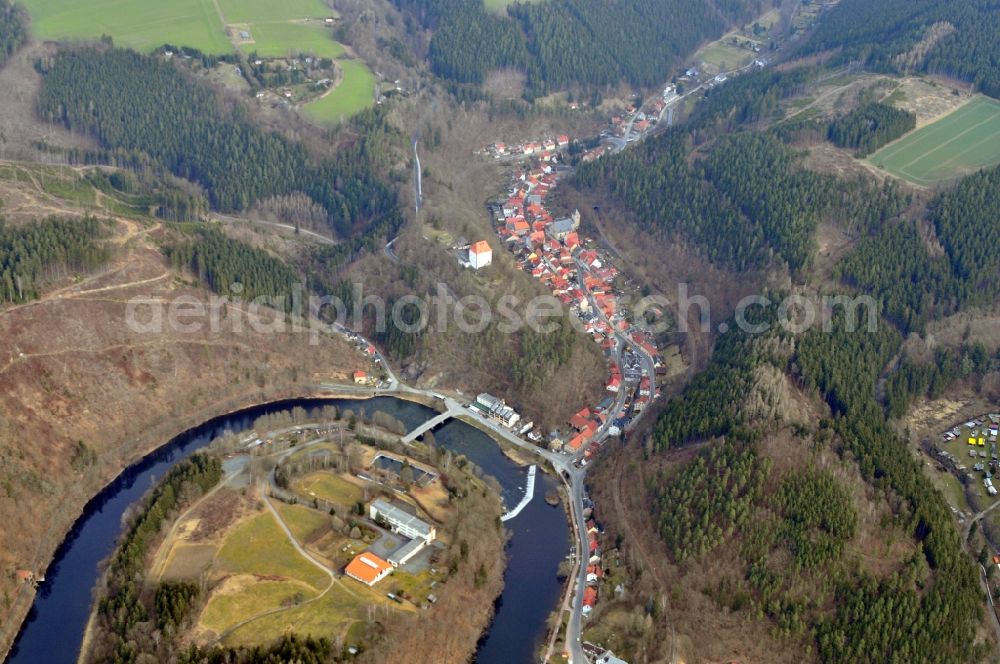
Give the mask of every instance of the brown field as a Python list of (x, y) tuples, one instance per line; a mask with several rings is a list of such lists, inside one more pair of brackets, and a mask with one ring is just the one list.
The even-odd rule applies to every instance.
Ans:
[(168, 554), (166, 566), (160, 578), (164, 580), (179, 580), (196, 579), (209, 568), (218, 548), (211, 544), (197, 544), (175, 543)]
[(899, 81), (896, 88), (886, 94), (883, 100), (899, 108), (911, 111), (917, 115), (917, 128), (934, 121), (948, 114), (967, 101), (971, 96), (968, 90), (943, 80), (939, 80), (932, 77), (924, 78), (907, 77)]

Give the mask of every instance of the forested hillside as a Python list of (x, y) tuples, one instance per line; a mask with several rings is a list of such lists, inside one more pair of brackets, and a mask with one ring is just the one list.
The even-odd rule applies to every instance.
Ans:
[(10, 0), (0, 0), (0, 68), (4, 65), (9, 58), (28, 39), (27, 14)]
[(823, 18), (813, 37), (802, 48), (802, 53), (813, 53), (828, 49), (844, 49), (841, 58), (861, 60), (869, 66), (885, 71), (915, 71), (950, 75), (974, 83), (982, 91), (992, 96), (1000, 96), (1000, 69), (996, 66), (1000, 58), (1000, 6), (993, 0), (887, 0), (876, 2), (865, 0), (843, 0)]
[(498, 67), (514, 67), (527, 71), (529, 95), (540, 95), (575, 84), (590, 87), (616, 86), (623, 81), (640, 86), (653, 86), (665, 80), (671, 71), (705, 39), (717, 37), (732, 23), (743, 23), (760, 14), (765, 4), (764, 0), (731, 0), (725, 3), (690, 0), (663, 2), (655, 0), (550, 0), (534, 3), (517, 3), (508, 7), (509, 18), (486, 11), (481, 0), (394, 0), (397, 6), (415, 16), (422, 26), (434, 31), (429, 54), (432, 70), (440, 76), (464, 83), (481, 83), (487, 72)]
[[(905, 204), (905, 196), (889, 182), (881, 187), (862, 180), (846, 181), (812, 172), (801, 167), (801, 155), (769, 133), (740, 133), (724, 138), (699, 153), (705, 157), (690, 160), (695, 140), (704, 139), (716, 120), (712, 112), (702, 112), (693, 126), (668, 131), (618, 154), (591, 163), (578, 170), (574, 186), (607, 192), (633, 215), (644, 230), (667, 241), (678, 235), (699, 248), (712, 261), (741, 271), (771, 265), (776, 258), (796, 272), (809, 264), (814, 250), (814, 231), (821, 216), (831, 215), (865, 224), (878, 223), (897, 214)], [(705, 101), (721, 109), (736, 106), (761, 108), (756, 98), (744, 101), (721, 94)], [(764, 88), (762, 97), (768, 98), (770, 88)]]
[(352, 147), (343, 149), (335, 159), (313, 160), (301, 144), (262, 130), (245, 120), (243, 107), (228, 105), (208, 88), (193, 82), (168, 62), (122, 49), (83, 48), (61, 52), (53, 62), (42, 64), (45, 74), (38, 105), (41, 117), (71, 129), (93, 133), (106, 148), (145, 153), (175, 174), (203, 185), (214, 209), (239, 211), (270, 197), (303, 192), (326, 210), (331, 231), (343, 238), (351, 238), (366, 231), (389, 235), (402, 224), (395, 193), (375, 175), (397, 137), (376, 110), (362, 115), (354, 126), (360, 137)]
[(216, 228), (201, 228), (194, 235), (166, 248), (175, 270), (192, 270), (210, 289), (224, 295), (237, 297), (246, 302), (265, 297), (267, 303), (279, 309), (289, 310), (294, 285), (299, 281), (293, 271), (283, 262), (264, 251), (228, 237)]
[[(885, 324), (873, 332), (851, 330), (838, 313), (829, 332), (816, 328), (794, 338), (773, 324), (765, 334), (751, 335), (738, 332), (720, 337), (709, 368), (669, 404), (658, 420), (652, 442), (660, 451), (721, 434), (727, 436), (678, 471), (654, 481), (660, 533), (675, 561), (701, 560), (724, 543), (735, 544), (747, 572), (745, 580), (728, 581), (713, 592), (716, 602), (734, 611), (757, 609), (773, 621), (780, 635), (812, 635), (822, 662), (888, 662), (898, 655), (917, 662), (964, 662), (974, 657), (973, 636), (981, 605), (973, 563), (964, 553), (944, 501), (923, 476), (919, 465), (906, 450), (906, 443), (889, 428), (875, 396), (875, 383), (887, 362), (900, 346), (901, 336)], [(809, 391), (816, 390), (828, 404), (833, 417), (797, 430), (799, 436), (812, 438), (814, 446), (828, 446), (846, 460), (855, 460), (863, 478), (896, 494), (897, 517), (924, 552), (880, 579), (850, 567), (842, 557), (845, 543), (853, 537), (855, 515), (841, 482), (823, 472), (809, 471), (787, 474), (772, 491), (761, 490), (768, 483), (769, 460), (759, 455), (756, 442), (773, 431), (774, 420), (748, 410), (755, 375), (765, 366), (781, 370)], [(750, 323), (774, 323), (774, 307), (759, 311)], [(835, 600), (832, 614), (816, 610), (826, 599)], [(805, 596), (799, 593), (803, 581), (813, 590)]]
[(874, 152), (887, 143), (914, 129), (916, 125), (916, 114), (877, 102), (867, 102), (830, 122), (828, 129), (828, 137), (836, 146), (854, 149), (858, 157), (864, 157)]
[(994, 302), (1000, 294), (1000, 230), (995, 222), (1000, 215), (1000, 169), (995, 168), (963, 178), (954, 189), (940, 194), (931, 202), (930, 217), (937, 239), (944, 248), (944, 255), (934, 255), (912, 225), (891, 225), (862, 241), (855, 252), (844, 260), (839, 269), (842, 277), (849, 284), (880, 299), (887, 315), (905, 331), (921, 331), (928, 320), (953, 313), (966, 305), (982, 305)]
[(17, 227), (7, 226), (0, 217), (0, 303), (21, 303), (38, 297), (45, 281), (95, 269), (109, 259), (110, 251), (100, 240), (106, 233), (106, 222), (90, 217), (77, 220), (52, 218)]
[[(176, 510), (188, 505), (219, 482), (223, 474), (219, 458), (196, 454), (172, 467), (163, 479), (142, 501), (140, 515), (129, 524), (109, 562), (105, 580), (104, 593), (96, 610), (93, 639), (90, 643), (94, 661), (128, 662), (137, 660), (143, 647), (136, 642), (137, 626), (150, 620), (148, 609), (141, 600), (143, 572), (151, 545), (170, 515)], [(168, 625), (174, 626), (193, 608), (200, 589), (192, 584), (188, 586), (160, 585), (156, 593), (156, 624), (162, 628)]]
[[(917, 367), (904, 359), (894, 371), (886, 371), (908, 332), (922, 329), (927, 319), (998, 298), (1000, 258), (995, 220), (1000, 214), (1000, 171), (974, 174), (930, 201), (926, 225), (913, 223), (920, 210), (898, 185), (813, 172), (805, 168), (789, 123), (781, 127), (781, 100), (803, 91), (818, 71), (801, 67), (752, 73), (710, 91), (682, 125), (578, 169), (574, 186), (603, 192), (653, 238), (666, 244), (682, 238), (713, 262), (736, 270), (787, 265), (808, 292), (816, 231), (822, 219), (859, 233), (861, 240), (834, 271), (844, 285), (876, 297), (876, 328), (866, 328), (867, 309), (860, 308), (860, 330), (837, 308), (829, 324), (794, 335), (782, 329), (774, 306), (748, 310), (750, 324), (767, 324), (767, 332), (749, 334), (728, 320), (728, 332), (718, 335), (709, 364), (659, 414), (647, 448), (657, 469), (642, 476), (657, 507), (654, 526), (677, 573), (701, 580), (696, 570), (735, 557), (736, 575), (698, 586), (721, 608), (768, 620), (777, 636), (803, 640), (824, 662), (969, 661), (981, 654), (974, 644), (982, 605), (974, 566), (956, 533), (952, 514), (886, 417), (904, 410), (910, 398), (941, 390), (955, 378), (989, 370), (997, 361), (975, 346), (939, 353), (931, 367)], [(914, 549), (877, 572), (858, 565), (846, 553), (858, 531), (853, 497), (840, 478), (821, 469), (771, 470), (783, 460), (762, 451), (783, 426), (796, 444), (833, 452), (873, 490), (863, 499), (888, 512)], [(914, 116), (863, 98), (858, 110), (814, 127), (814, 135), (866, 154), (913, 127)], [(803, 400), (821, 404), (809, 418), (785, 419)], [(706, 443), (705, 450), (692, 457), (683, 448)], [(881, 401), (875, 388), (885, 376)], [(776, 302), (786, 294), (767, 293)]]

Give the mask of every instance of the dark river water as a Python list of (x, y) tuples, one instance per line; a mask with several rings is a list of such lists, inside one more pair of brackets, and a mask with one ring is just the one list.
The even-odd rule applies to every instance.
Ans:
[[(123, 515), (169, 468), (228, 430), (238, 432), (249, 428), (257, 417), (301, 405), (308, 410), (331, 404), (369, 413), (381, 410), (401, 420), (409, 429), (435, 415), (431, 408), (387, 396), (364, 401), (344, 399), (295, 399), (259, 406), (209, 421), (181, 435), (132, 466), (92, 499), (58, 550), (7, 661), (13, 664), (75, 664), (91, 606), (91, 593), (98, 576), (98, 564), (110, 554), (122, 528)], [(568, 526), (562, 508), (552, 508), (543, 501), (544, 493), (555, 486), (555, 480), (544, 473), (537, 473), (534, 499), (516, 518), (504, 524), (512, 534), (507, 547), (508, 562), (503, 593), (498, 600), (493, 621), (480, 640), (474, 661), (483, 664), (531, 663), (545, 634), (545, 621), (560, 599), (561, 586), (556, 577), (558, 565), (569, 551)], [(500, 483), (506, 505), (515, 506), (523, 495), (527, 471), (509, 460), (489, 436), (462, 422), (453, 419), (435, 431), (436, 444), (463, 454)]]

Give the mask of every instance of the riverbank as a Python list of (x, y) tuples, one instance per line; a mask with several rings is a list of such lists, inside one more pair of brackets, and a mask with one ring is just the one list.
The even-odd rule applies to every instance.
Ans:
[(521, 448), (517, 447), (513, 445), (488, 427), (483, 427), (481, 423), (476, 418), (465, 415), (454, 418), (473, 427), (485, 434), (495, 442), (506, 457), (518, 465), (526, 467), (532, 465), (538, 465), (546, 471), (551, 473), (551, 468), (542, 458), (532, 458), (531, 455)]
[[(44, 542), (56, 540), (40, 557), (35, 569), (39, 571), (48, 570), (57, 554), (96, 498), (120, 479), (127, 469), (143, 462), (171, 444), (176, 439), (206, 422), (222, 417), (230, 416), (255, 407), (288, 399), (307, 398), (334, 399), (328, 391), (310, 385), (289, 384), (250, 391), (215, 401), (179, 419), (167, 418), (150, 426), (140, 438), (135, 439), (128, 450), (124, 441), (112, 446), (112, 455), (124, 460), (110, 472), (97, 476), (84, 474), (83, 481), (73, 485), (76, 490), (61, 501), (61, 510), (53, 514), (50, 528), (40, 540)], [(20, 590), (0, 629), (0, 659), (5, 661), (37, 597), (37, 590), (25, 583), (29, 591)], [(346, 398), (357, 398), (356, 394)]]
[[(422, 405), (388, 396), (337, 401), (324, 391), (318, 397), (240, 409), (232, 415), (205, 422), (181, 437), (173, 438), (154, 455), (123, 472), (124, 477), (108, 486), (90, 502), (83, 519), (75, 523), (73, 535), (57, 550), (58, 564), (53, 567), (46, 596), (41, 598), (24, 639), (18, 641), (18, 654), (11, 660), (14, 664), (42, 661), (66, 664), (75, 663), (90, 612), (79, 608), (81, 595), (89, 609), (99, 561), (108, 555), (121, 527), (121, 517), (143, 494), (154, 477), (225, 431), (245, 431), (260, 416), (292, 408), (319, 409), (327, 404), (363, 412), (368, 416), (379, 410), (399, 419), (409, 430), (428, 419), (430, 411)], [(477, 660), (485, 664), (527, 660), (527, 652), (544, 633), (544, 616), (556, 602), (560, 587), (555, 577), (559, 561), (565, 556), (565, 539), (558, 534), (568, 528), (564, 515), (535, 499), (520, 515), (497, 533), (509, 532), (508, 545), (499, 544), (495, 552), (502, 557), (506, 548), (508, 564), (485, 567), (500, 578), (495, 592), (504, 594), (494, 608), (484, 605), (485, 614), (465, 610), (461, 623), (470, 629), (440, 635), (450, 646), (438, 652), (462, 652), (482, 634)], [(449, 422), (437, 432), (438, 447), (466, 457), (499, 483), (506, 503), (523, 495), (524, 469), (509, 460), (483, 431), (461, 422)], [(541, 475), (542, 491), (552, 488), (552, 479)], [(466, 646), (459, 646), (460, 634), (473, 634)], [(551, 533), (553, 537), (537, 538), (537, 532)], [(472, 619), (481, 624), (470, 632)], [(107, 542), (109, 547), (102, 554), (100, 544)], [(491, 622), (489, 613), (497, 610)]]

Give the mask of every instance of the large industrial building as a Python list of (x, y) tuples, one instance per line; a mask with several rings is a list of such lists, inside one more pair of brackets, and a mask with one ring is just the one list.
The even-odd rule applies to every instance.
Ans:
[(487, 393), (482, 393), (477, 396), (476, 401), (470, 405), (488, 418), (495, 420), (508, 427), (513, 427), (520, 418), (519, 414), (512, 408), (506, 405), (504, 401)]

